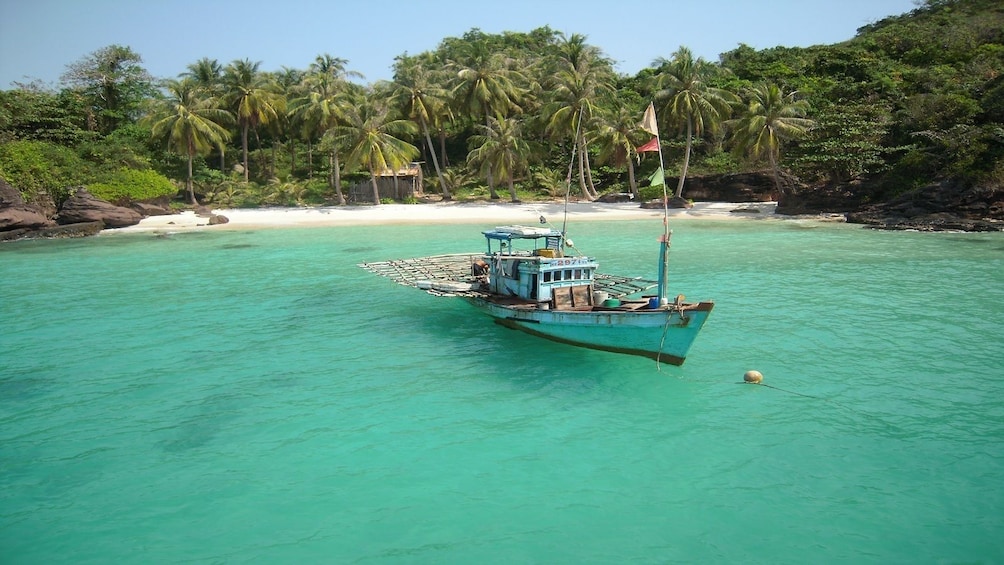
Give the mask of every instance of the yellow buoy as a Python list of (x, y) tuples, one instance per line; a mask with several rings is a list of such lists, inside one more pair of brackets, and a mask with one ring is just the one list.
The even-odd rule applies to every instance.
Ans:
[(744, 375), (744, 382), (752, 384), (760, 384), (763, 379), (763, 375), (759, 371), (753, 370), (748, 370)]

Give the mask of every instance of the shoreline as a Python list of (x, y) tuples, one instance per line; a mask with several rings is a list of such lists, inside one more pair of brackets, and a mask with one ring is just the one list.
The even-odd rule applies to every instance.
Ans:
[[(481, 223), (536, 225), (541, 215), (553, 222), (564, 218), (565, 206), (561, 203), (450, 203), (427, 204), (388, 204), (289, 208), (213, 209), (212, 213), (226, 217), (229, 221), (225, 224), (209, 225), (209, 217), (188, 211), (177, 214), (146, 217), (136, 225), (105, 230), (100, 233), (175, 232), (205, 230), (259, 229), (303, 227), (326, 227), (367, 225)], [(723, 202), (700, 202), (688, 209), (669, 209), (670, 220), (689, 219), (741, 220), (775, 218), (776, 202), (727, 203)], [(636, 203), (590, 203), (574, 202), (568, 204), (567, 215), (570, 220), (641, 220), (662, 218), (663, 210), (642, 208)], [(734, 210), (752, 210), (748, 212), (731, 212)]]

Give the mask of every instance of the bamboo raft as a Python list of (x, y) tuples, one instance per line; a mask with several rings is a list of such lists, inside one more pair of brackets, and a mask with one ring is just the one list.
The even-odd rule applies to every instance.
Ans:
[[(472, 268), (476, 260), (485, 258), (482, 253), (457, 253), (408, 259), (366, 263), (362, 263), (358, 266), (372, 273), (389, 278), (401, 285), (418, 288), (420, 284), (432, 281), (444, 281), (476, 285), (479, 281), (474, 277)], [(639, 278), (595, 273), (593, 281), (594, 290), (606, 292), (610, 297), (619, 299), (644, 292), (658, 286), (658, 282)], [(451, 291), (447, 292), (429, 288), (421, 288), (430, 294), (441, 296), (487, 296), (486, 292), (478, 290)]]

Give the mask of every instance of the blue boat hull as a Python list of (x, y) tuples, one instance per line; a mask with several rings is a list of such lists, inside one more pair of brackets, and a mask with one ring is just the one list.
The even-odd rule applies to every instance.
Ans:
[(499, 324), (559, 342), (588, 348), (646, 357), (674, 365), (682, 365), (690, 348), (713, 308), (713, 302), (701, 302), (681, 311), (671, 306), (657, 309), (622, 310), (614, 309), (568, 310), (549, 310), (501, 304), (485, 297), (467, 297), (469, 302), (491, 315)]

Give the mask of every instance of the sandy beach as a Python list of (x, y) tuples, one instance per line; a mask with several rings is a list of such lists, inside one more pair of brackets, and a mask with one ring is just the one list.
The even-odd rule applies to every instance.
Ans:
[[(212, 213), (224, 216), (230, 221), (226, 224), (209, 225), (209, 218), (190, 211), (171, 215), (146, 217), (137, 225), (115, 229), (115, 232), (172, 231), (316, 227), (352, 225), (480, 223), (493, 224), (537, 224), (541, 215), (554, 224), (562, 222), (566, 207), (561, 203), (452, 203), (399, 204), (290, 208), (214, 209)], [(671, 219), (761, 219), (773, 217), (776, 203), (740, 203), (702, 202), (689, 209), (673, 209), (669, 211)], [(662, 209), (641, 209), (637, 203), (577, 203), (569, 203), (567, 212), (569, 220), (626, 220), (662, 218)]]

